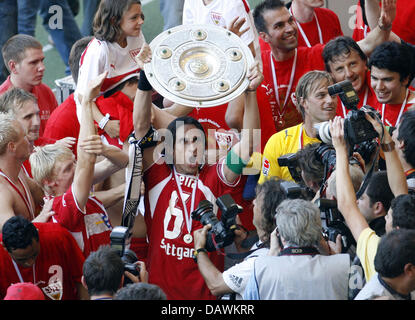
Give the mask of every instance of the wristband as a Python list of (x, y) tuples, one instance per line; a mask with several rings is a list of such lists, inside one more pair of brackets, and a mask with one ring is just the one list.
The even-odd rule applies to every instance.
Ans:
[(147, 78), (145, 73), (143, 69), (141, 70), (140, 71), (140, 75), (138, 84), (138, 88), (143, 91), (148, 91), (152, 90), (152, 87)]
[(200, 252), (203, 252), (207, 254), (209, 252), (205, 249), (207, 248), (200, 248), (195, 250), (194, 250), (193, 254), (193, 258), (196, 263), (197, 261), (197, 257)]
[(226, 159), (226, 164), (231, 171), (239, 175), (241, 174), (246, 165), (246, 164), (231, 148), (230, 152), (228, 152)]
[(110, 114), (107, 113), (100, 121), (98, 125), (101, 130), (102, 128), (102, 131), (110, 119)]

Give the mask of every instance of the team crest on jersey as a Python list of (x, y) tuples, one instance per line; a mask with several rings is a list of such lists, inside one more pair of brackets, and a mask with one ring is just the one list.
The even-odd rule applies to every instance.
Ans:
[(263, 165), (262, 164), (262, 169), (263, 175), (268, 176), (269, 171), (270, 167), (270, 163), (268, 159), (264, 158)]
[(63, 295), (63, 286), (61, 281), (57, 281), (49, 283), (49, 285), (42, 288), (41, 287), (42, 290), (46, 296), (53, 300), (61, 300)]
[(129, 53), (132, 59), (135, 60), (135, 58), (139, 53), (141, 49), (142, 48), (137, 48), (139, 49), (134, 49), (129, 51)]
[(211, 18), (214, 24), (216, 25), (220, 25), (220, 23), (222, 19), (222, 14), (220, 13), (215, 12), (211, 12)]

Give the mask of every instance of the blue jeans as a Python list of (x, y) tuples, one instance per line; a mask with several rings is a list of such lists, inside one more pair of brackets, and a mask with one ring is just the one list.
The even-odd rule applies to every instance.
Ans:
[[(0, 47), (2, 48), (5, 42), (11, 37), (17, 33), (17, 5), (16, 0), (0, 0), (0, 25), (2, 29), (0, 33)], [(9, 74), (7, 70), (4, 62), (2, 56), (0, 58), (0, 84), (4, 82), (8, 75)]]
[(164, 20), (164, 24), (163, 31), (182, 24), (182, 18), (183, 12), (184, 0), (160, 0), (160, 11), (162, 15)]
[(36, 21), (38, 9), (39, 9), (40, 0), (17, 0), (18, 17), (17, 21), (18, 25), (18, 34), (25, 34), (35, 36)]
[[(66, 0), (40, 0), (40, 11), (39, 13), (43, 20), (43, 26), (50, 34), (54, 42), (56, 48), (66, 66), (65, 74), (70, 75), (68, 63), (69, 55), (73, 44), (82, 37), (81, 33), (70, 8)], [(59, 6), (59, 8), (55, 8), (52, 6)]]
[(85, 37), (93, 35), (92, 23), (99, 4), (101, 0), (83, 0), (83, 21), (81, 29), (81, 33), (83, 37)]

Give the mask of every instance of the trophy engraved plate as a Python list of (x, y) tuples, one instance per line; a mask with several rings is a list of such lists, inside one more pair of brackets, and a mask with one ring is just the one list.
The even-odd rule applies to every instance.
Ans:
[(211, 107), (221, 105), (235, 98), (245, 91), (249, 83), (247, 75), (250, 66), (255, 62), (250, 50), (237, 35), (221, 27), (210, 25), (181, 25), (165, 31), (157, 36), (150, 44), (151, 49), (154, 54), (151, 62), (144, 65), (144, 70), (150, 83), (156, 91), (173, 102), (192, 107)]

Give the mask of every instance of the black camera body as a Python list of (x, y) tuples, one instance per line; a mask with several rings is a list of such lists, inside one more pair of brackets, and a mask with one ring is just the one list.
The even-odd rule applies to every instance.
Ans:
[[(110, 235), (110, 243), (111, 247), (115, 249), (118, 253), (122, 260), (124, 264), (124, 271), (127, 271), (138, 277), (139, 277), (140, 269), (138, 264), (135, 263), (139, 260), (138, 259), (134, 251), (130, 250), (131, 249), (126, 249), (126, 244), (128, 240), (129, 236), (129, 231), (128, 227), (121, 226), (117, 226), (113, 228), (113, 229)], [(124, 280), (124, 286), (131, 282), (126, 276)]]
[(301, 170), (298, 163), (298, 155), (295, 153), (289, 153), (279, 157), (277, 160), (280, 167), (287, 167), (293, 179), (297, 182), (301, 182), (302, 180), (301, 174)]
[(206, 243), (206, 250), (211, 252), (224, 247), (232, 243), (235, 235), (234, 231), (237, 227), (236, 220), (236, 216), (243, 211), (243, 208), (237, 204), (229, 194), (226, 194), (216, 199), (216, 203), (221, 211), (221, 218), (219, 221), (213, 211), (213, 204), (207, 200), (202, 200), (199, 204), (197, 209), (191, 213), (193, 219), (201, 222), (202, 225), (210, 224), (211, 228), (208, 232)]
[(340, 234), (342, 239), (342, 253), (347, 252), (351, 245), (356, 244), (356, 243), (350, 230), (345, 223), (344, 219), (342, 215), (337, 208), (337, 201), (323, 198), (321, 198), (316, 201), (316, 204), (319, 208), (321, 213), (325, 216), (326, 222), (326, 226), (323, 231), (327, 239), (333, 242), (336, 242), (337, 235)]
[(280, 184), (281, 191), (283, 192), (287, 199), (298, 199), (311, 200), (314, 196), (314, 192), (309, 188), (305, 186), (303, 186), (291, 181), (282, 181)]
[(338, 95), (346, 108), (350, 110), (345, 119), (344, 126), (344, 133), (345, 139), (352, 147), (357, 144), (374, 139), (379, 135), (365, 116), (365, 113), (369, 113), (372, 118), (375, 118), (375, 114), (374, 109), (368, 106), (364, 106), (358, 111), (357, 106), (359, 102), (359, 98), (350, 81), (345, 79), (344, 81), (334, 84), (328, 87), (328, 91), (331, 96)]

